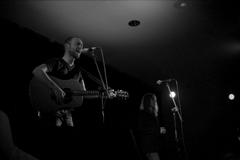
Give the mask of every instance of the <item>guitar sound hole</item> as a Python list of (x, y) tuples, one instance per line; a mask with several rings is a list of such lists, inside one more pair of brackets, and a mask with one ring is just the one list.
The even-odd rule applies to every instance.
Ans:
[(71, 89), (67, 88), (64, 88), (64, 90), (66, 94), (64, 99), (63, 102), (64, 103), (66, 104), (72, 101), (72, 94)]

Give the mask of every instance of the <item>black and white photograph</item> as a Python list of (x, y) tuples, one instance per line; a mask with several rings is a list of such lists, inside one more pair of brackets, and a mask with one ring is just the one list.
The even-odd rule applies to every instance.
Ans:
[(110, 160), (240, 160), (240, 27), (239, 0), (81, 0), (1, 0), (0, 5), (0, 65), (1, 69), (0, 140), (0, 160), (95, 160), (99, 159)]

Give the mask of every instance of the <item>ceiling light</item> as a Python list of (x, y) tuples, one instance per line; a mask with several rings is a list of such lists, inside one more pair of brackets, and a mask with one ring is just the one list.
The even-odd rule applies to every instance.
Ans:
[(186, 0), (176, 0), (174, 4), (175, 7), (178, 8), (185, 8), (189, 6), (191, 4)]
[(138, 20), (132, 20), (128, 22), (128, 25), (132, 27), (135, 27), (140, 25), (140, 21)]

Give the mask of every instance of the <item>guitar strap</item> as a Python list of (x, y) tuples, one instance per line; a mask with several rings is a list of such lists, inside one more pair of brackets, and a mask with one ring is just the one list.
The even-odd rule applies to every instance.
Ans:
[(99, 85), (102, 86), (102, 84), (101, 80), (89, 72), (85, 69), (81, 67), (80, 68), (81, 72), (86, 73), (89, 78)]

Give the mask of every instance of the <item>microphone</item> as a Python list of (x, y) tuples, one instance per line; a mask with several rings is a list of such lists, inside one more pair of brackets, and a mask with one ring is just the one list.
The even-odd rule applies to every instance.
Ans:
[(84, 53), (82, 54), (87, 53), (97, 50), (96, 49), (98, 48), (96, 47), (91, 47), (89, 48), (83, 48), (81, 49), (81, 53)]
[(161, 85), (163, 83), (167, 83), (173, 81), (175, 79), (167, 79), (165, 80), (158, 80), (157, 79), (156, 84)]

